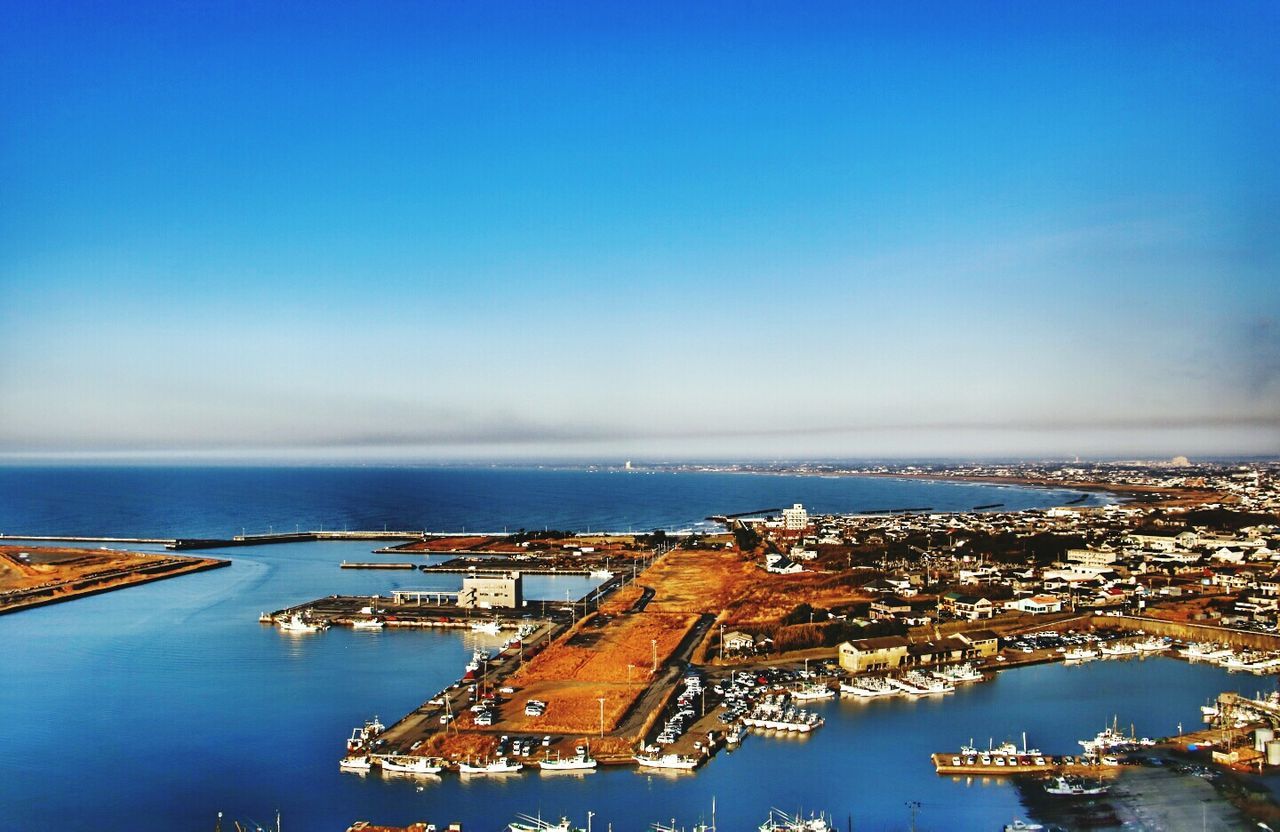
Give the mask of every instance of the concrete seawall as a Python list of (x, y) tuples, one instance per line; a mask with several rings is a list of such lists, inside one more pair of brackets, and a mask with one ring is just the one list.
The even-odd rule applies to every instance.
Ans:
[(1200, 641), (1222, 643), (1231, 647), (1264, 650), (1280, 650), (1280, 635), (1240, 630), (1202, 623), (1178, 622), (1139, 616), (1116, 616), (1093, 615), (1089, 623), (1094, 628), (1109, 628), (1135, 632), (1140, 630), (1148, 634), (1195, 642)]

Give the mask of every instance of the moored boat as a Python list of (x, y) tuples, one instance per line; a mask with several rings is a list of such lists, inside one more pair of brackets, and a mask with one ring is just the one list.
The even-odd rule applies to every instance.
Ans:
[(384, 772), (420, 775), (438, 774), (444, 769), (444, 761), (437, 758), (409, 755), (386, 755), (375, 758)]
[(500, 757), (486, 763), (479, 764), (468, 762), (459, 763), (459, 773), (469, 775), (483, 775), (516, 773), (522, 770), (524, 764), (512, 761), (505, 757)]
[(811, 815), (806, 818), (798, 814), (790, 815), (773, 807), (770, 811), (768, 818), (758, 828), (759, 832), (831, 832), (832, 826), (825, 814)]
[(680, 770), (693, 770), (701, 762), (699, 758), (671, 753), (662, 755), (652, 754), (635, 754), (634, 759), (640, 767), (645, 768)]
[(1081, 779), (1062, 776), (1058, 776), (1049, 781), (1045, 786), (1046, 793), (1057, 796), (1086, 796), (1103, 794), (1108, 791), (1108, 787), (1100, 784), (1096, 786), (1086, 786)]
[(893, 695), (899, 691), (883, 677), (875, 676), (854, 678), (851, 682), (842, 682), (840, 688), (842, 693), (863, 698), (872, 698)]
[(581, 832), (583, 831), (574, 827), (566, 817), (561, 817), (557, 823), (552, 823), (535, 816), (517, 814), (517, 820), (507, 825), (508, 832)]
[(291, 616), (283, 621), (279, 622), (279, 628), (281, 632), (298, 633), (312, 633), (321, 631), (328, 628), (327, 622), (307, 620), (301, 613), (294, 612)]
[(553, 772), (568, 771), (582, 771), (595, 769), (599, 763), (590, 755), (589, 749), (581, 746), (574, 757), (549, 757), (538, 762), (540, 770)]
[(340, 769), (345, 771), (366, 772), (372, 769), (373, 761), (368, 755), (354, 755), (343, 758), (340, 762)]

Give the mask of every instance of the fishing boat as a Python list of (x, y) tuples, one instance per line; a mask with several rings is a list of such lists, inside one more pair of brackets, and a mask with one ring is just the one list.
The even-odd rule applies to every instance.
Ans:
[(901, 690), (913, 696), (923, 696), (936, 695), (954, 692), (955, 688), (947, 681), (931, 678), (917, 671), (909, 671), (901, 677), (889, 678), (889, 682)]
[(811, 815), (806, 818), (799, 814), (791, 815), (772, 807), (767, 819), (758, 828), (759, 832), (832, 832), (832, 826), (825, 814)]
[(500, 757), (487, 763), (475, 764), (468, 762), (459, 763), (459, 773), (467, 775), (483, 775), (517, 773), (522, 770), (524, 764), (511, 761), (504, 757)]
[(791, 699), (798, 701), (804, 701), (821, 700), (831, 698), (835, 696), (835, 691), (826, 685), (815, 683), (803, 687), (796, 690), (791, 691)]
[(562, 816), (558, 822), (553, 824), (538, 817), (521, 814), (517, 814), (517, 820), (507, 825), (508, 832), (583, 832), (571, 824), (567, 818)]
[(883, 677), (875, 676), (868, 676), (854, 679), (850, 682), (841, 682), (840, 687), (841, 693), (856, 696), (862, 698), (872, 698), (893, 695), (899, 691)]
[(609, 580), (614, 577), (614, 573), (608, 569), (596, 569), (589, 572), (589, 577), (599, 579)]
[(744, 740), (748, 732), (742, 724), (736, 724), (725, 734), (725, 742), (731, 746), (737, 746)]
[(374, 617), (370, 618), (363, 618), (353, 619), (351, 625), (353, 629), (360, 630), (379, 630), (383, 628), (384, 624), (384, 620)]
[(343, 758), (340, 762), (340, 769), (344, 771), (363, 772), (367, 772), (371, 770), (374, 761), (367, 755), (354, 755)]
[(1087, 786), (1080, 779), (1061, 776), (1054, 778), (1045, 785), (1046, 793), (1057, 796), (1084, 796), (1104, 794), (1108, 791), (1108, 787), (1100, 784), (1096, 786)]
[(1064, 661), (1070, 663), (1081, 663), (1095, 660), (1100, 657), (1100, 652), (1091, 648), (1083, 647), (1078, 647), (1068, 651), (1064, 655)]
[(1087, 754), (1100, 755), (1104, 752), (1115, 749), (1121, 749), (1139, 745), (1146, 746), (1153, 745), (1154, 741), (1146, 737), (1126, 736), (1118, 728), (1117, 724), (1118, 720), (1113, 717), (1113, 724), (1106, 727), (1091, 740), (1080, 740), (1079, 744), (1084, 748)]
[(692, 770), (700, 764), (700, 758), (671, 753), (662, 755), (652, 754), (635, 755), (634, 759), (640, 767), (645, 768), (680, 770)]
[(502, 627), (497, 619), (492, 620), (471, 622), (470, 629), (473, 632), (490, 635), (498, 635)]
[(437, 758), (409, 755), (388, 755), (376, 757), (377, 761), (384, 772), (420, 775), (440, 774), (444, 767), (444, 761)]
[(574, 756), (569, 758), (549, 756), (538, 763), (540, 770), (553, 772), (594, 770), (597, 766), (597, 762), (590, 754), (588, 747), (580, 746)]
[(983, 681), (985, 677), (972, 663), (964, 663), (934, 671), (932, 675), (940, 680), (954, 684)]
[(1099, 648), (1102, 655), (1111, 658), (1115, 658), (1135, 655), (1139, 652), (1137, 648), (1133, 643), (1124, 642), (1120, 643), (1104, 644)]
[(1033, 823), (1029, 823), (1025, 822), (1020, 819), (1015, 819), (1013, 822), (1004, 826), (1004, 832), (1037, 832), (1044, 829), (1044, 825)]
[(322, 621), (318, 622), (314, 622), (306, 620), (301, 613), (294, 612), (291, 616), (283, 621), (279, 622), (279, 628), (281, 632), (298, 633), (312, 633), (321, 631), (328, 628), (328, 624)]
[(385, 725), (381, 723), (376, 715), (373, 719), (365, 723), (363, 727), (353, 729), (351, 737), (347, 741), (348, 752), (353, 754), (364, 748), (370, 741), (385, 730)]
[(1145, 653), (1162, 652), (1168, 650), (1172, 646), (1169, 640), (1155, 636), (1152, 636), (1136, 643), (1132, 646), (1140, 653)]

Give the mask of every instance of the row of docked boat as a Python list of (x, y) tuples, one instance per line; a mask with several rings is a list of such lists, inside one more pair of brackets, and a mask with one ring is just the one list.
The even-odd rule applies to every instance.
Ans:
[(1082, 646), (1074, 648), (1063, 653), (1063, 660), (1068, 663), (1082, 663), (1102, 659), (1112, 659), (1157, 654), (1171, 649), (1172, 641), (1167, 638), (1152, 636), (1145, 639), (1105, 642), (1101, 642), (1095, 646)]
[(916, 697), (947, 694), (955, 691), (958, 684), (982, 681), (986, 676), (970, 662), (934, 670), (928, 673), (918, 670), (911, 670), (899, 676), (859, 676), (840, 684), (840, 693), (861, 698), (874, 698), (897, 695), (904, 695)]
[[(339, 762), (343, 771), (366, 773), (377, 767), (386, 773), (417, 775), (434, 775), (445, 771), (450, 765), (445, 759), (415, 755), (387, 755), (366, 753), (350, 755)], [(460, 775), (503, 775), (520, 773), (525, 767), (524, 763), (505, 757), (499, 757), (482, 761), (468, 760), (459, 762), (456, 767)], [(533, 764), (543, 771), (553, 772), (572, 771), (584, 772), (594, 770), (599, 763), (584, 748), (572, 757), (548, 757)]]
[[(1019, 748), (1014, 742), (1006, 742), (996, 746), (990, 746), (984, 750), (978, 748), (972, 743), (962, 746), (959, 753), (951, 756), (949, 762), (952, 768), (972, 767), (976, 769), (989, 768), (1025, 769), (1031, 771), (1048, 767), (1054, 764), (1053, 759), (1047, 757), (1037, 748), (1027, 748), (1024, 734), (1023, 747)], [(943, 767), (945, 757), (939, 762), (939, 768)]]
[(1237, 651), (1228, 646), (1210, 642), (1191, 643), (1178, 651), (1178, 655), (1192, 662), (1210, 662), (1230, 671), (1242, 671), (1263, 674), (1280, 672), (1280, 654), (1272, 651), (1244, 650)]
[[(758, 832), (833, 832), (832, 824), (826, 813), (804, 816), (798, 812), (793, 815), (778, 809), (771, 809), (765, 821), (758, 826)], [(566, 816), (553, 823), (538, 816), (518, 814), (516, 820), (508, 824), (505, 832), (586, 832), (582, 828), (576, 827)], [(655, 823), (650, 826), (650, 832), (682, 832), (673, 819), (669, 824)], [(714, 805), (712, 823), (695, 826), (692, 832), (715, 832)], [(588, 813), (589, 820), (593, 813)]]
[(784, 693), (768, 694), (757, 702), (740, 720), (741, 724), (749, 728), (778, 731), (807, 733), (824, 724), (823, 718), (816, 713), (797, 707), (793, 704), (791, 695)]

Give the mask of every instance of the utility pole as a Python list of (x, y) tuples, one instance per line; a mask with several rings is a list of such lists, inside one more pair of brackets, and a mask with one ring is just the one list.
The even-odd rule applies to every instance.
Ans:
[(910, 832), (916, 832), (916, 814), (921, 805), (919, 801), (907, 801), (906, 805), (910, 812), (911, 819), (910, 822)]
[(601, 696), (598, 700), (600, 707), (600, 737), (604, 738), (604, 705), (606, 698)]
[(656, 638), (651, 640), (652, 652), (652, 667), (651, 674), (656, 674), (657, 664), (657, 655), (656, 650), (657, 642)]

